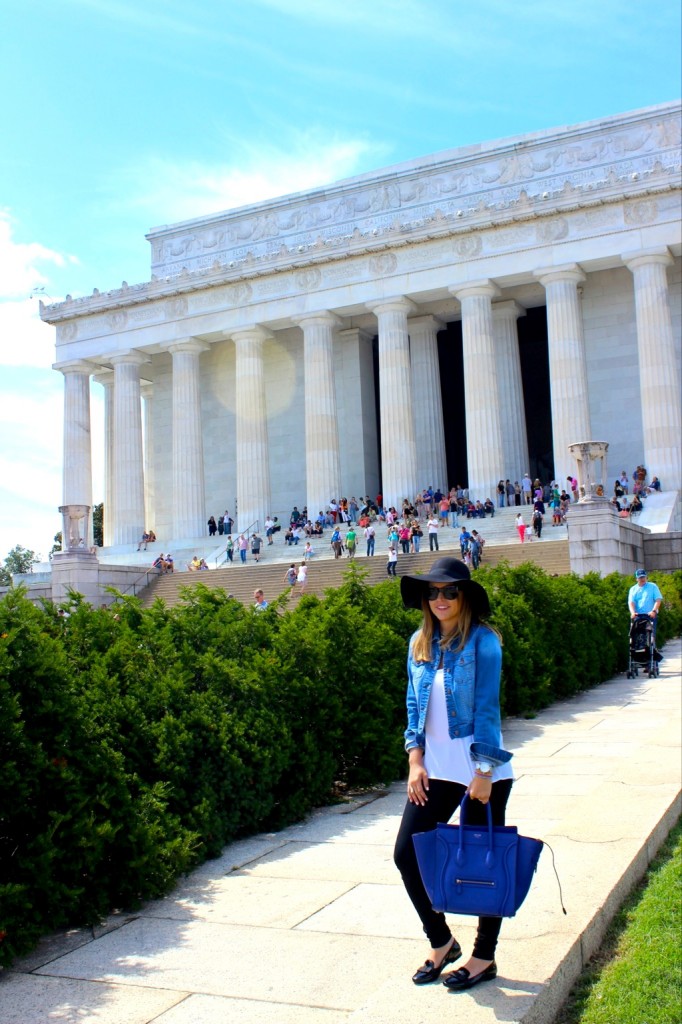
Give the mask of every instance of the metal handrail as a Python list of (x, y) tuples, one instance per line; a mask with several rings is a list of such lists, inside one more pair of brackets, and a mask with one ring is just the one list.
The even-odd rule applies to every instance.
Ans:
[[(214, 560), (217, 568), (228, 560), (226, 556), (227, 548), (226, 546), (223, 550), (219, 551)], [(239, 531), (239, 535), (244, 534), (248, 535), (254, 526), (259, 533), (259, 519), (256, 519), (244, 529)], [(223, 555), (225, 556), (221, 564), (220, 560)]]
[(145, 583), (143, 588), (149, 585), (149, 576), (153, 575), (157, 578), (160, 574), (160, 569), (147, 568), (130, 584), (126, 588), (125, 590), (119, 590), (119, 595), (124, 596), (132, 591), (133, 596), (137, 596), (137, 586), (142, 579), (145, 578)]

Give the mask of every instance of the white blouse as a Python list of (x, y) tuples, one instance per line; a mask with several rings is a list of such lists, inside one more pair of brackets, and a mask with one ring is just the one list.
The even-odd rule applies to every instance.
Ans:
[[(475, 762), (470, 753), (470, 747), (474, 740), (474, 735), (452, 739), (449, 735), (443, 669), (437, 669), (429, 697), (425, 727), (425, 747), (424, 764), (429, 778), (455, 782), (468, 786), (474, 777), (474, 766)], [(511, 761), (493, 768), (492, 777), (493, 782), (505, 779), (514, 779)], [(499, 745), (503, 748), (503, 741), (500, 735)]]

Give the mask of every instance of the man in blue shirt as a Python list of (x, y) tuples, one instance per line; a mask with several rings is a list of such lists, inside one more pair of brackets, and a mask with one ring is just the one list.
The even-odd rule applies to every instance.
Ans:
[(637, 569), (635, 573), (636, 583), (630, 588), (628, 596), (628, 606), (633, 620), (637, 615), (648, 615), (654, 622), (657, 617), (662, 601), (662, 593), (656, 584), (648, 581), (646, 569)]

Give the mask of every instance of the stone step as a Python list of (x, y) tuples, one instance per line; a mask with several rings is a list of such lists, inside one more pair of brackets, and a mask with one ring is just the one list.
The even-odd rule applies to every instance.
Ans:
[[(202, 584), (211, 589), (221, 589), (246, 605), (253, 603), (253, 592), (258, 586), (263, 590), (266, 600), (271, 601), (289, 589), (285, 582), (286, 565), (280, 562), (275, 564), (248, 564), (234, 563), (229, 567), (201, 573), (175, 574), (156, 578), (140, 595), (144, 605), (148, 607), (159, 597), (167, 606), (174, 606), (182, 601), (182, 587)], [(495, 565), (504, 559), (514, 566), (533, 561), (551, 575), (564, 575), (570, 572), (568, 542), (564, 540), (551, 543), (500, 544), (486, 549), (483, 565)], [(311, 560), (305, 592), (322, 597), (326, 589), (340, 586), (349, 565), (349, 558)], [(426, 572), (437, 558), (458, 553), (452, 545), (437, 552), (424, 552), (399, 556), (397, 571), (399, 576), (407, 573)], [(354, 563), (368, 574), (366, 582), (372, 586), (387, 579), (385, 556), (378, 554), (373, 557), (357, 556)], [(297, 588), (292, 599), (297, 600)]]

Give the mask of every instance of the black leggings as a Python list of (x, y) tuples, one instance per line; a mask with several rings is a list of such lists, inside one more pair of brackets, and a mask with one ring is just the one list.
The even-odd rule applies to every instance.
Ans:
[[(448, 944), (452, 934), (443, 913), (434, 911), (422, 882), (412, 840), (415, 833), (433, 830), (437, 824), (449, 821), (468, 788), (461, 784), (440, 780), (429, 780), (428, 802), (423, 806), (407, 801), (395, 846), (394, 859), (408, 894), (422, 922), (424, 931), (434, 950)], [(502, 920), (500, 917), (479, 917), (473, 956), (488, 961), (493, 961)], [(505, 825), (505, 810), (512, 786), (512, 780), (502, 780), (493, 784), (490, 803), (494, 825)], [(479, 800), (468, 800), (466, 824), (487, 824), (487, 810)]]

